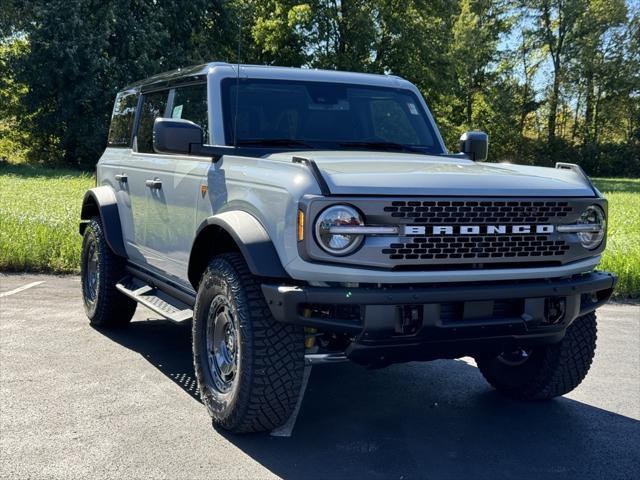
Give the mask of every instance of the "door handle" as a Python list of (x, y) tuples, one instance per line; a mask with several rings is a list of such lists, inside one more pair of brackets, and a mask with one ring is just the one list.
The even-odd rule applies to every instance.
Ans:
[(147, 179), (145, 182), (145, 186), (153, 190), (156, 189), (161, 189), (162, 185), (161, 181), (157, 179)]
[(122, 183), (127, 183), (128, 181), (128, 176), (124, 173), (120, 174), (116, 174), (115, 177), (114, 177), (117, 182)]

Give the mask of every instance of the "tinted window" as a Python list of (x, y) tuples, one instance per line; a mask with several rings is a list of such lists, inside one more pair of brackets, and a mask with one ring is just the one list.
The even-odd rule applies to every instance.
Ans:
[[(419, 144), (421, 140), (419, 135), (410, 122), (408, 113), (402, 107), (400, 103), (391, 99), (382, 99), (378, 100), (372, 100), (369, 105), (371, 109), (371, 114), (374, 136), (385, 141), (412, 145)], [(408, 107), (410, 114), (419, 115), (415, 106), (412, 108)]]
[(396, 143), (416, 147), (430, 153), (443, 153), (436, 139), (435, 128), (418, 98), (410, 90), (387, 87), (375, 87), (364, 85), (279, 80), (241, 79), (238, 87), (236, 79), (226, 79), (222, 85), (225, 136), (228, 144), (234, 143), (234, 129), (236, 106), (236, 93), (239, 87), (237, 130), (238, 144), (247, 143), (253, 140), (286, 139), (305, 143), (314, 148), (348, 148), (349, 142), (363, 142)]
[(114, 106), (109, 133), (108, 138), (108, 146), (130, 146), (133, 123), (138, 100), (138, 95), (134, 92), (122, 92), (117, 95)]
[(205, 84), (182, 87), (176, 89), (171, 114), (171, 118), (184, 119), (189, 120), (201, 126), (204, 132), (205, 143), (208, 143), (208, 125), (207, 102), (207, 88)]
[(137, 151), (145, 153), (153, 153), (153, 127), (155, 119), (164, 116), (167, 104), (168, 91), (161, 91), (143, 95), (143, 102), (137, 134)]

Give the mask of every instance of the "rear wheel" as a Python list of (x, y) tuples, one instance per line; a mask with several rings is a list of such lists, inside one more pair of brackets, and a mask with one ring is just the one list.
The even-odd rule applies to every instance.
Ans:
[(595, 313), (591, 313), (576, 319), (567, 329), (565, 337), (559, 343), (531, 349), (518, 349), (495, 356), (476, 358), (478, 368), (488, 382), (499, 391), (517, 399), (528, 400), (543, 400), (566, 394), (578, 386), (588, 373), (596, 349), (597, 326)]
[(250, 272), (242, 256), (235, 252), (214, 257), (204, 273), (199, 287), (194, 310), (193, 329), (193, 345), (194, 365), (201, 398), (216, 425), (236, 433), (270, 430), (286, 422), (294, 409), (301, 388), (304, 365), (304, 335), (301, 327), (276, 322), (272, 317), (257, 280)]
[(116, 255), (110, 248), (106, 242), (100, 217), (94, 217), (89, 222), (84, 232), (81, 255), (81, 283), (85, 312), (92, 325), (103, 328), (123, 327), (129, 323), (135, 312), (137, 303), (116, 289), (116, 283), (125, 276), (125, 259)]

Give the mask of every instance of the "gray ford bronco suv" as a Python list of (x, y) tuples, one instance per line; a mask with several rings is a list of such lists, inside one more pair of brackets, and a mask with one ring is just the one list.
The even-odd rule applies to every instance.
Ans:
[(394, 76), (213, 63), (158, 75), (125, 88), (117, 94), (106, 150), (97, 165), (97, 186), (86, 193), (82, 204), (80, 232), (83, 236), (81, 280), (85, 309), (92, 325), (99, 328), (123, 327), (130, 321), (139, 302), (170, 321), (192, 321), (193, 359), (200, 395), (215, 424), (236, 433), (272, 429), (287, 421), (299, 399), (305, 365), (349, 360), (372, 368), (393, 363), (473, 356), (486, 380), (499, 391), (522, 400), (547, 399), (570, 392), (583, 380), (591, 364), (596, 344), (596, 309), (610, 298), (616, 279), (612, 274), (596, 271), (606, 240), (607, 202), (577, 165), (558, 163), (555, 168), (486, 163), (488, 140), (483, 132), (468, 132), (461, 137), (459, 153), (448, 153), (427, 105), (414, 84)]

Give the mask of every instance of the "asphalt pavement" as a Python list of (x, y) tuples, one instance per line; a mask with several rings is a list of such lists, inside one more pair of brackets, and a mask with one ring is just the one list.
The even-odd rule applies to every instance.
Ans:
[(502, 397), (487, 385), (471, 361), (459, 360), (397, 365), (381, 370), (370, 370), (351, 364), (314, 367), (293, 435), (289, 439), (260, 434), (233, 436), (214, 429), (197, 395), (190, 352), (190, 325), (173, 325), (140, 306), (129, 329), (107, 333), (90, 327), (81, 306), (79, 280), (76, 276), (0, 275), (0, 478), (112, 478), (225, 479), (244, 478), (491, 479), (629, 479), (640, 478), (640, 305), (611, 304), (600, 309), (598, 349), (590, 374), (574, 392), (550, 402), (522, 404)]

